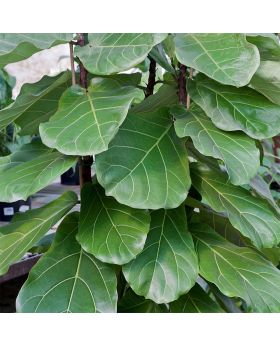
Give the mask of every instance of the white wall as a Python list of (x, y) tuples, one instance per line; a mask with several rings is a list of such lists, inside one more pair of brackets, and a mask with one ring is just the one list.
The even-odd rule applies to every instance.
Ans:
[(62, 44), (54, 47), (37, 53), (27, 59), (22, 61), (9, 64), (4, 68), (8, 73), (16, 78), (16, 84), (13, 90), (13, 99), (19, 94), (21, 88), (24, 83), (34, 83), (38, 81), (45, 75), (54, 76), (65, 70), (70, 69), (69, 46), (68, 44)]

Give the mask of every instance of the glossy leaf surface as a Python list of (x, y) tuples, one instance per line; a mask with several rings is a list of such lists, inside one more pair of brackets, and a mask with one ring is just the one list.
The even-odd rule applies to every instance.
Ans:
[(94, 186), (87, 183), (83, 188), (81, 194), (81, 211), (79, 229), (77, 238), (84, 250), (92, 254), (101, 261), (121, 265), (126, 263), (136, 257), (143, 249), (149, 228), (150, 222), (150, 216), (148, 211), (135, 209), (129, 207), (118, 203), (114, 198), (105, 196), (104, 191), (100, 186)]
[(75, 52), (86, 68), (89, 72), (99, 75), (106, 75), (116, 73), (127, 70), (135, 66), (144, 60), (147, 56), (149, 52), (154, 46), (162, 41), (167, 36), (166, 34), (138, 33), (92, 33), (88, 35), (89, 44), (83, 47), (76, 47)]
[(151, 228), (146, 241), (143, 251), (133, 260), (123, 267), (123, 272), (126, 279), (134, 291), (139, 295), (152, 300), (157, 303), (167, 303), (176, 300), (181, 295), (189, 291), (194, 284), (198, 274), (197, 258), (194, 249), (192, 238), (187, 229), (187, 224), (184, 206), (171, 210), (160, 210), (151, 212)]
[(175, 51), (177, 59), (183, 64), (193, 68), (224, 84), (231, 85), (238, 87), (248, 84), (259, 65), (260, 61), (259, 53), (257, 47), (246, 41), (246, 36), (243, 34), (237, 34), (221, 33), (217, 34), (213, 33), (205, 34), (180, 34), (175, 34)]
[(231, 297), (238, 296), (245, 300), (250, 311), (257, 312), (280, 312), (280, 292), (279, 288), (280, 280), (280, 272), (272, 263), (265, 259), (259, 254), (251, 248), (243, 247), (242, 248), (228, 242), (205, 225), (199, 225), (193, 226), (194, 234), (196, 238), (196, 247), (199, 258), (200, 274), (207, 280), (215, 284), (221, 291), (225, 295)]
[(252, 196), (250, 192), (241, 187), (231, 185), (227, 180), (227, 176), (218, 172), (194, 168), (192, 176), (192, 180), (195, 187), (214, 211), (226, 213), (232, 225), (242, 233), (246, 237), (250, 238), (256, 247), (260, 248), (265, 247), (270, 248), (276, 246), (280, 241), (280, 218), (271, 207), (268, 202), (262, 199)]
[(247, 87), (237, 89), (231, 86), (226, 86), (218, 83), (202, 75), (198, 75), (195, 81), (188, 81), (188, 90), (193, 101), (199, 105), (211, 119), (214, 124), (219, 128), (226, 131), (230, 131), (241, 130), (253, 138), (262, 139), (277, 135), (280, 131), (280, 107), (274, 104), (254, 90)]
[(0, 111), (0, 129), (4, 128), (9, 124), (15, 121), (22, 129), (21, 135), (37, 134), (40, 122), (47, 121), (52, 114), (54, 114), (58, 106), (58, 100), (62, 93), (67, 87), (67, 83), (70, 78), (70, 73), (67, 72), (55, 77), (44, 76), (41, 80), (34, 84), (24, 84), (20, 93), (15, 102)]
[(246, 34), (246, 39), (251, 43), (257, 46), (260, 53), (261, 60), (279, 61), (280, 57), (280, 49), (279, 38), (274, 34), (266, 33), (260, 33), (258, 34)]
[(28, 196), (33, 194), (48, 185), (75, 164), (77, 157), (65, 156), (58, 152), (48, 148), (39, 142), (32, 142), (32, 143), (24, 145), (17, 151), (5, 157), (0, 157), (0, 172), (1, 176), (0, 183), (0, 200), (3, 202), (12, 202), (22, 199), (26, 200)]
[(199, 152), (204, 155), (220, 159), (224, 162), (232, 183), (238, 185), (249, 183), (250, 179), (256, 175), (260, 164), (260, 156), (259, 151), (256, 147), (254, 140), (242, 133), (238, 132), (226, 132), (215, 127), (211, 120), (206, 116), (202, 109), (193, 104), (187, 112), (184, 108), (173, 108), (172, 114), (181, 116), (175, 123), (175, 129), (178, 136), (181, 137), (191, 136), (194, 145)]
[(108, 265), (100, 262), (91, 255), (85, 252), (75, 240), (75, 236), (77, 232), (79, 215), (75, 212), (68, 215), (60, 225), (53, 243), (49, 250), (32, 269), (27, 280), (23, 286), (17, 299), (17, 312), (62, 312), (66, 313), (79, 312), (116, 312), (117, 294), (116, 287), (117, 283), (114, 269)]
[(157, 304), (154, 302), (150, 300), (148, 300), (141, 296), (136, 295), (133, 291), (134, 290), (129, 289), (125, 294), (121, 300), (118, 306), (118, 312), (123, 313), (164, 313), (168, 311), (166, 305), (164, 304)]
[(173, 313), (224, 313), (223, 309), (212, 299), (208, 295), (197, 283), (187, 294), (182, 296), (177, 300), (170, 304), (170, 311)]
[(46, 49), (58, 44), (69, 42), (73, 38), (73, 34), (69, 33), (0, 33), (0, 68), (2, 68), (6, 65), (10, 63), (15, 62), (26, 59), (35, 53), (43, 49)]
[(57, 199), (46, 205), (40, 208), (31, 210), (24, 213), (19, 213), (14, 216), (11, 223), (5, 226), (0, 228), (0, 274), (5, 274), (11, 264), (22, 258), (23, 255), (56, 223), (77, 203), (77, 196), (73, 191), (68, 191)]
[(40, 126), (40, 134), (43, 142), (48, 146), (68, 155), (93, 155), (101, 152), (107, 150), (109, 143), (115, 135), (126, 116), (132, 101), (141, 94), (141, 90), (128, 86), (121, 87), (117, 81), (96, 78), (92, 80), (92, 85), (86, 90), (77, 85), (69, 88), (62, 96), (59, 102), (59, 109), (51, 118), (49, 122), (45, 123)]
[[(255, 89), (277, 105), (280, 105), (280, 65), (279, 61), (262, 61), (257, 71), (253, 77), (250, 84)], [(279, 117), (277, 117), (278, 123), (279, 121)], [(278, 131), (279, 126), (278, 124), (277, 129)], [(278, 112), (277, 114), (279, 114), (279, 110)]]
[(139, 114), (129, 114), (120, 129), (118, 133), (112, 141), (107, 151), (100, 154), (96, 157), (96, 168), (97, 178), (99, 182), (105, 189), (106, 195), (112, 196), (120, 203), (136, 208), (150, 209), (167, 208), (176, 208), (183, 202), (187, 195), (190, 184), (189, 170), (186, 150), (182, 141), (176, 135), (173, 127), (173, 123), (167, 109), (160, 109), (156, 112)]

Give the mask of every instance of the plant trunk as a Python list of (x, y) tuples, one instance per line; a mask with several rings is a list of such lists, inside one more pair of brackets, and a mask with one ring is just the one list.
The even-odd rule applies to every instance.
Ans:
[(278, 156), (278, 152), (280, 149), (280, 135), (273, 137), (273, 148), (274, 156), (278, 157), (279, 157), (279, 158), (276, 158), (275, 157), (275, 162), (278, 163), (280, 163), (280, 159), (279, 155)]
[(146, 90), (145, 95), (146, 98), (153, 94), (154, 91), (154, 87), (156, 82), (156, 61), (152, 58), (148, 58), (150, 59), (149, 74), (148, 82)]
[(186, 66), (182, 64), (180, 66), (180, 71), (178, 80), (179, 94), (179, 100), (181, 104), (186, 106), (187, 99), (186, 82)]
[[(93, 157), (91, 156), (83, 156), (85, 157), (80, 157), (79, 162), (79, 168), (80, 188), (82, 188), (85, 183), (92, 183), (91, 172), (91, 166), (93, 162)], [(88, 85), (87, 84), (87, 71), (81, 62), (79, 62), (79, 67), (80, 77), (79, 81), (81, 86), (85, 89), (87, 89)], [(78, 45), (83, 46), (86, 44), (86, 35), (81, 33), (77, 35), (79, 36), (78, 41), (77, 40)]]

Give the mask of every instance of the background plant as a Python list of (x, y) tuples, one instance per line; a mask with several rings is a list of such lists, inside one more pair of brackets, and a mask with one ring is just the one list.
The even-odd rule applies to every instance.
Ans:
[[(50, 183), (79, 160), (81, 183), (81, 212), (69, 212), (77, 202), (77, 195), (70, 191), (44, 207), (15, 216), (10, 224), (0, 229), (0, 274), (4, 274), (12, 264), (37, 243), (54, 224), (67, 214), (59, 227), (52, 244), (32, 270), (17, 299), (17, 311), (25, 312), (280, 312), (280, 279), (279, 264), (280, 220), (277, 194), (271, 194), (270, 183), (278, 181), (277, 152), (270, 139), (280, 133), (280, 105), (279, 96), (280, 74), (280, 50), (278, 37), (273, 34), (7, 34), (1, 34), (0, 68), (57, 44), (69, 42), (73, 70), (54, 77), (43, 77), (37, 84), (25, 84), (15, 102), (0, 111), (0, 128), (4, 129), (13, 123), (20, 128), (19, 135), (40, 135), (41, 140), (24, 145), (7, 157), (0, 158), (0, 201), (9, 202), (26, 198)], [(91, 165), (96, 171), (95, 179), (91, 180)], [(78, 70), (74, 71), (74, 59), (78, 64)]]

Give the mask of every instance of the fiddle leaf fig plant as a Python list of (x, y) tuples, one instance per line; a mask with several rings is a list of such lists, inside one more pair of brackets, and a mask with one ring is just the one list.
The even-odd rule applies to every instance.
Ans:
[(27, 198), (49, 184), (78, 161), (80, 169), (80, 207), (70, 210), (79, 202), (75, 192), (67, 192), (47, 205), (14, 217), (11, 223), (0, 228), (0, 274), (4, 273), (42, 238), (55, 223), (61, 221), (52, 242), (32, 269), (18, 296), (16, 304), (18, 312), (159, 312), (169, 313), (280, 312), (280, 224), (279, 199), (275, 198), (263, 172), (270, 173), (265, 158), (265, 143), (280, 132), (280, 48), (278, 35), (272, 34), (220, 34), (104, 33), (74, 34), (0, 34), (0, 67), (30, 56), (36, 52), (61, 43), (69, 43), (72, 70), (53, 77), (45, 76), (37, 83), (25, 85), (14, 102), (0, 110), (0, 126), (2, 130), (15, 122), (20, 134), (39, 135), (41, 139), (22, 146), (15, 152), (0, 158), (0, 201), (9, 202)]

